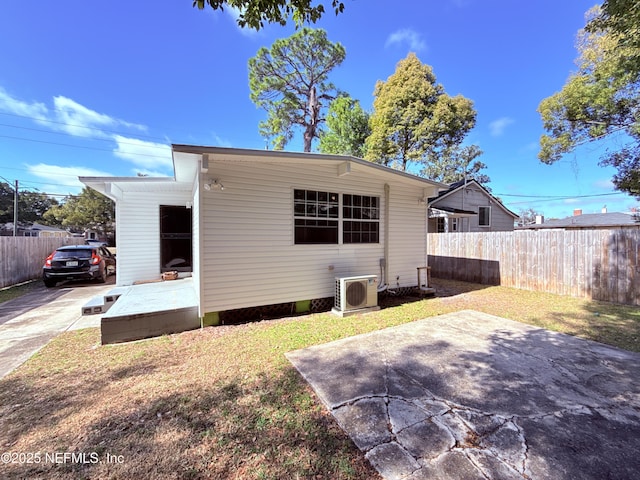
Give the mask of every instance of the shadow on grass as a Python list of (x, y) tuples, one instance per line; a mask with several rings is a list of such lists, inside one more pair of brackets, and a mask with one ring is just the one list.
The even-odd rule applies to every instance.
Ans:
[(484, 285), (458, 281), (454, 280), (438, 279), (433, 278), (431, 282), (431, 287), (435, 289), (435, 293), (426, 295), (419, 292), (417, 288), (413, 290), (407, 290), (407, 293), (396, 293), (392, 290), (383, 292), (378, 295), (379, 306), (383, 309), (387, 308), (391, 308), (434, 298), (453, 297), (467, 293), (481, 290), (492, 287), (491, 285)]
[[(127, 393), (123, 387), (120, 397), (112, 390), (100, 392), (102, 382), (114, 382), (117, 391), (118, 382), (150, 373), (149, 365), (142, 363), (107, 373), (94, 382), (78, 389), (46, 381), (35, 388), (15, 376), (0, 382), (0, 402), (3, 406), (0, 441), (8, 451), (28, 444), (30, 451), (86, 453), (89, 462), (68, 461), (58, 464), (0, 464), (1, 478), (174, 478), (187, 479), (210, 478), (359, 478), (378, 478), (375, 472), (332, 418), (319, 405), (309, 388), (292, 367), (282, 368), (275, 376), (257, 375), (250, 379), (239, 377), (211, 383), (209, 388), (195, 382), (192, 387), (156, 394), (127, 403)], [(98, 412), (88, 413), (85, 422), (67, 428), (63, 413), (90, 408), (86, 403), (98, 397), (102, 405)], [(53, 435), (62, 429), (67, 434)]]
[(557, 330), (570, 334), (634, 352), (640, 352), (640, 308), (603, 302), (592, 301), (585, 303), (581, 313), (553, 312), (552, 316), (557, 322), (553, 327)]

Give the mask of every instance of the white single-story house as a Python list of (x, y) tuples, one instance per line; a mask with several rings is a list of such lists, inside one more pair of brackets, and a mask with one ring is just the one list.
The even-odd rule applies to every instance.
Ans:
[(229, 310), (334, 297), (337, 277), (377, 275), (377, 289), (417, 286), (416, 268), (426, 266), (427, 213), (428, 201), (447, 185), (395, 170), (357, 158), (322, 154), (181, 145), (173, 145), (174, 177), (80, 177), (83, 183), (113, 199), (116, 205), (117, 230), (116, 235), (118, 266), (116, 284), (122, 286), (159, 278), (163, 272), (177, 270), (182, 276), (191, 274), (200, 318)]

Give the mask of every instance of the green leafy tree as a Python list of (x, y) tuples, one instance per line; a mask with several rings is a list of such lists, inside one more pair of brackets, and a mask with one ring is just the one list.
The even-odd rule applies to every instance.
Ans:
[[(30, 223), (43, 221), (43, 214), (52, 207), (58, 204), (57, 200), (43, 193), (28, 191), (19, 191), (18, 200), (18, 218), (19, 222), (23, 222)], [(4, 223), (13, 222), (14, 216), (14, 187), (2, 182), (0, 185), (0, 223)]]
[(407, 57), (399, 62), (395, 72), (385, 82), (377, 81), (375, 88), (374, 110), (370, 121), (372, 132), (366, 143), (366, 159), (404, 170), (412, 163), (423, 164), (449, 162), (461, 150), (457, 150), (467, 133), (475, 126), (476, 114), (471, 101), (460, 95), (452, 97), (445, 93), (444, 87), (436, 82), (436, 78), (431, 67), (421, 63), (414, 53), (410, 53)]
[(8, 223), (9, 222), (13, 222), (14, 212), (14, 191), (12, 187), (8, 184), (4, 182), (0, 182), (0, 224)]
[(266, 109), (268, 116), (267, 120), (260, 123), (260, 133), (267, 138), (271, 138), (274, 148), (281, 149), (293, 138), (294, 128), (302, 128), (305, 152), (310, 152), (313, 139), (318, 137), (324, 120), (323, 109), (338, 95), (335, 86), (327, 80), (331, 70), (342, 63), (346, 54), (341, 44), (328, 41), (325, 30), (304, 28), (298, 31), (288, 38), (276, 40), (269, 50), (265, 46), (259, 50), (256, 56), (249, 60), (249, 68), (250, 98), (257, 106)]
[(600, 15), (592, 19), (586, 26), (586, 30), (590, 32), (595, 33), (606, 31), (618, 37), (619, 46), (625, 48), (625, 54), (620, 57), (623, 69), (630, 74), (637, 76), (640, 72), (640, 6), (637, 0), (605, 0), (602, 5)]
[(520, 209), (519, 216), (518, 225), (522, 226), (534, 224), (536, 223), (536, 217), (544, 215), (531, 207), (527, 209)]
[(44, 215), (44, 219), (51, 225), (56, 225), (67, 228), (74, 231), (81, 232), (87, 229), (95, 230), (105, 237), (114, 237), (114, 225), (115, 217), (113, 201), (95, 190), (85, 187), (79, 195), (75, 196), (67, 196), (62, 203), (49, 209)]
[(421, 175), (433, 180), (445, 183), (454, 183), (466, 178), (469, 180), (473, 179), (477, 181), (490, 191), (488, 184), (491, 180), (486, 174), (482, 172), (487, 166), (482, 162), (475, 159), (483, 153), (477, 145), (472, 145), (463, 147), (455, 146), (449, 149), (446, 149), (441, 152), (440, 161), (426, 163), (421, 173)]
[(369, 116), (361, 107), (359, 101), (355, 100), (348, 96), (340, 96), (330, 104), (326, 118), (326, 125), (329, 129), (320, 133), (319, 142), (319, 151), (323, 153), (355, 156), (360, 158), (364, 157), (366, 138), (370, 135)]
[(43, 193), (27, 191), (23, 191), (19, 193), (18, 202), (18, 217), (20, 221), (33, 223), (33, 222), (42, 222), (44, 213), (53, 207), (59, 204), (57, 200)]
[[(312, 0), (193, 0), (193, 6), (202, 10), (208, 5), (215, 10), (223, 10), (225, 6), (236, 9), (239, 13), (237, 24), (242, 27), (247, 27), (257, 30), (264, 27), (264, 22), (271, 23), (277, 23), (284, 26), (291, 16), (296, 25), (300, 26), (305, 23), (314, 23), (321, 18), (325, 11), (324, 3), (312, 6)], [(337, 16), (344, 11), (344, 2), (337, 0), (331, 0), (331, 6)]]
[[(547, 133), (541, 136), (539, 159), (546, 164), (554, 163), (580, 145), (589, 142), (626, 134), (625, 139), (616, 150), (609, 150), (600, 158), (600, 164), (614, 167), (617, 171), (612, 180), (616, 188), (640, 198), (640, 65), (636, 64), (638, 57), (637, 44), (640, 30), (637, 2), (635, 2), (635, 13), (617, 23), (614, 16), (603, 17), (599, 7), (595, 7), (587, 13), (587, 28), (578, 33), (578, 71), (571, 75), (561, 90), (541, 102), (538, 109)], [(634, 31), (623, 30), (635, 18)], [(610, 25), (621, 26), (622, 31), (604, 29)], [(624, 2), (608, 2), (609, 5), (620, 4)]]

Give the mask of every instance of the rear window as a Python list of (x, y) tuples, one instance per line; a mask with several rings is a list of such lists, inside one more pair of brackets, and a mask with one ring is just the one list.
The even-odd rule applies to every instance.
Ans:
[(72, 258), (76, 259), (87, 259), (91, 258), (92, 250), (88, 249), (76, 249), (72, 250), (60, 250), (56, 251), (53, 258), (57, 260), (62, 259)]

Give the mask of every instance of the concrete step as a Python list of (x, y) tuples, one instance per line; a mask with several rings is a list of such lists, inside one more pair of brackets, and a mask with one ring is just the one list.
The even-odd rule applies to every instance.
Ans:
[(94, 297), (82, 307), (82, 315), (90, 315), (106, 313), (117, 300), (123, 294), (127, 291), (129, 287), (117, 287), (108, 291), (106, 294)]

